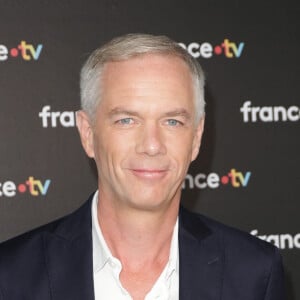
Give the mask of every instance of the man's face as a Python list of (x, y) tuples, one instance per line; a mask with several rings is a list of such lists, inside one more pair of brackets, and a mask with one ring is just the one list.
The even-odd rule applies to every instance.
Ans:
[(77, 122), (85, 150), (90, 157), (94, 158), (98, 169), (100, 198), (104, 198), (119, 207), (125, 206), (137, 209), (150, 210), (165, 208), (171, 205), (178, 205), (181, 192), (181, 186), (191, 161), (196, 158), (200, 144), (203, 126), (203, 121), (195, 125), (194, 97), (192, 81), (188, 68), (180, 59), (170, 56), (155, 55), (151, 54), (130, 59), (126, 61), (108, 63), (105, 67), (101, 83), (102, 89), (101, 100), (96, 113), (96, 119), (94, 124), (89, 123), (87, 116), (83, 112), (79, 112)]

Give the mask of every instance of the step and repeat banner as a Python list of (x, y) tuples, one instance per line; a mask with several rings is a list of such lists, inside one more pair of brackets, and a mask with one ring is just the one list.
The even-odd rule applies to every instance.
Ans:
[(81, 147), (75, 123), (75, 111), (79, 109), (79, 70), (90, 52), (115, 36), (133, 32), (168, 35), (175, 40), (200, 62), (206, 72), (206, 121), (204, 138), (199, 157), (191, 166), (183, 186), (183, 205), (192, 210), (207, 215), (224, 223), (241, 229), (280, 248), (284, 260), (288, 299), (300, 299), (300, 204), (299, 199), (300, 175), (300, 126), (300, 83), (300, 41), (300, 6), (297, 2), (276, 0), (271, 2), (246, 1), (137, 1), (106, 0), (90, 1), (75, 0), (71, 1), (38, 1), (0, 0), (0, 182), (0, 241), (5, 240), (65, 215), (79, 207), (96, 188), (96, 170), (93, 162), (86, 157)]

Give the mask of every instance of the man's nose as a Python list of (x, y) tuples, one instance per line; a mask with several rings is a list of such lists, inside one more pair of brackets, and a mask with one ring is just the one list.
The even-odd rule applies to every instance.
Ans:
[(137, 137), (136, 152), (142, 154), (146, 154), (150, 156), (154, 156), (159, 155), (166, 154), (166, 142), (164, 138), (163, 132), (163, 128), (160, 127), (159, 124), (153, 123), (149, 123), (151, 124), (144, 124), (141, 129), (140, 127), (139, 137)]

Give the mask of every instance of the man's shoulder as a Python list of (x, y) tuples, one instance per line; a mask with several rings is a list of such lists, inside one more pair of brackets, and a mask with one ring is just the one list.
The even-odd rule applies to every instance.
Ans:
[(79, 208), (73, 212), (66, 215), (60, 218), (38, 227), (5, 241), (0, 243), (0, 264), (5, 263), (5, 258), (22, 256), (24, 257), (32, 252), (32, 256), (38, 251), (40, 251), (49, 237), (54, 237), (60, 239), (74, 239), (78, 235), (90, 228), (90, 214), (88, 213), (90, 210), (90, 199)]
[(17, 282), (18, 288), (22, 291), (29, 281), (31, 286), (33, 280), (38, 281), (43, 279), (41, 278), (46, 278), (46, 261), (45, 242), (49, 236), (53, 235), (67, 217), (62, 218), (27, 232), (1, 243), (0, 246), (0, 278), (1, 292), (11, 293), (8, 291), (13, 290), (13, 281)]
[(20, 251), (18, 250), (23, 251), (24, 248), (29, 247), (33, 244), (40, 243), (42, 238), (46, 234), (50, 234), (56, 231), (56, 230), (64, 220), (67, 216), (63, 217), (49, 223), (45, 224), (26, 232), (9, 239), (0, 243), (0, 251), (1, 255), (5, 254), (6, 253), (11, 255), (11, 254)]
[[(91, 262), (90, 258), (91, 246), (91, 204), (88, 200), (79, 209), (68, 215), (1, 243), (0, 246), (0, 298), (11, 299), (23, 299), (24, 295), (28, 296), (26, 299), (33, 295), (32, 299), (50, 299), (51, 289), (53, 281), (58, 289), (65, 284), (72, 286), (73, 282), (73, 272), (79, 268), (90, 270)], [(56, 269), (61, 269), (58, 275)]]
[(224, 224), (218, 221), (204, 215), (193, 212), (183, 209), (183, 213), (186, 218), (194, 220), (192, 222), (194, 226), (198, 223), (199, 230), (204, 230), (202, 229), (204, 226), (206, 232), (207, 238), (216, 238), (219, 240), (219, 244), (224, 250), (224, 252), (227, 257), (232, 259), (240, 257), (240, 258), (247, 257), (259, 258), (259, 257), (263, 260), (268, 257), (270, 258), (278, 253), (278, 248), (272, 244), (268, 242), (262, 240), (256, 237), (245, 231)]
[[(279, 251), (275, 246), (241, 230), (223, 224), (208, 217), (199, 214), (181, 210), (181, 243), (181, 248), (186, 255), (181, 257), (188, 267), (188, 269), (183, 262), (182, 266), (187, 274), (190, 268), (194, 269), (193, 274), (199, 273), (197, 278), (202, 274), (202, 280), (206, 280), (208, 274), (212, 274), (215, 276), (209, 278), (217, 278), (217, 272), (221, 276), (224, 298), (229, 299), (242, 299), (246, 297), (248, 299), (284, 299), (283, 274), (282, 260)], [(203, 270), (205, 270), (205, 275), (203, 275)]]

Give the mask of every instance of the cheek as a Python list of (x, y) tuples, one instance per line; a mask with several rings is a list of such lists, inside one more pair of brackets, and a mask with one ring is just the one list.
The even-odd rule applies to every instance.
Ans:
[(95, 161), (97, 165), (98, 169), (98, 170), (103, 169), (104, 165), (108, 158), (109, 151), (108, 144), (110, 143), (106, 142), (106, 138), (101, 135), (97, 135), (94, 139), (94, 145)]
[(192, 153), (193, 155), (191, 139), (187, 138), (186, 139), (182, 138), (177, 138), (172, 145), (168, 145), (171, 146), (168, 148), (169, 152), (169, 156), (174, 158), (175, 162), (176, 160), (177, 168), (182, 171), (180, 172), (185, 172), (189, 166), (189, 165), (192, 160)]
[(123, 138), (119, 135), (109, 134), (98, 136), (95, 140), (94, 146), (95, 152), (95, 158), (98, 168), (99, 169), (117, 167), (120, 165), (121, 161), (129, 155), (130, 150), (133, 146), (128, 143), (129, 140)]

